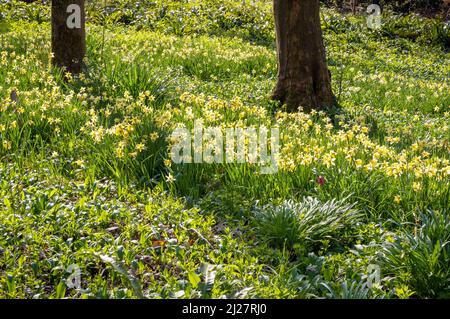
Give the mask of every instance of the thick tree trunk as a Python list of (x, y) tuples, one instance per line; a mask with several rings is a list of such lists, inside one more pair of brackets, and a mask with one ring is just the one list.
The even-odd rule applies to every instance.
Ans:
[(297, 111), (300, 106), (305, 110), (326, 108), (335, 104), (331, 86), (331, 76), (327, 66), (326, 57), (321, 28), (319, 0), (274, 0), (274, 9), (277, 40), (278, 62), (278, 82), (273, 94), (273, 99), (287, 105), (288, 111)]
[(52, 0), (52, 40), (53, 64), (58, 67), (62, 67), (68, 72), (75, 74), (82, 72), (83, 66), (83, 62), (86, 52), (85, 14), (84, 0)]

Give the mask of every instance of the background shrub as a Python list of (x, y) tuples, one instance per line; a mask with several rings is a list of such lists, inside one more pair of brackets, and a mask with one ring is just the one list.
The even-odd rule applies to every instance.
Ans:
[(382, 256), (385, 266), (385, 270), (395, 274), (401, 278), (416, 291), (417, 296), (426, 298), (449, 297), (450, 293), (450, 218), (447, 212), (436, 212), (430, 211), (421, 215), (421, 221), (422, 225), (416, 235), (412, 234), (406, 234), (395, 242), (384, 249)]
[(323, 202), (311, 197), (307, 197), (301, 202), (297, 203), (291, 200), (286, 201), (280, 205), (274, 205), (270, 204), (256, 209), (255, 214), (255, 219), (259, 233), (264, 240), (276, 246), (291, 248), (297, 244), (302, 246), (306, 246), (322, 240), (334, 238), (339, 238), (339, 232), (344, 229), (359, 221), (361, 217), (360, 213), (354, 209), (354, 205), (347, 205), (344, 200), (337, 201), (335, 199)]

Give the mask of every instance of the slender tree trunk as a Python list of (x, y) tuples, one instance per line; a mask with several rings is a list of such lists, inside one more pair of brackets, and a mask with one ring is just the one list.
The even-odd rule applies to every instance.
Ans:
[(358, 3), (357, 0), (351, 0), (350, 3), (352, 11), (353, 16), (355, 13), (356, 15), (356, 7)]
[(52, 0), (52, 45), (53, 59), (52, 61), (55, 66), (64, 68), (68, 72), (75, 74), (82, 72), (83, 66), (83, 62), (86, 52), (85, 14), (84, 0)]
[(327, 65), (320, 20), (319, 5), (319, 0), (274, 0), (274, 9), (277, 41), (278, 63), (278, 82), (273, 94), (273, 99), (287, 105), (288, 111), (297, 111), (300, 106), (306, 110), (326, 108), (335, 104), (331, 86), (331, 76)]

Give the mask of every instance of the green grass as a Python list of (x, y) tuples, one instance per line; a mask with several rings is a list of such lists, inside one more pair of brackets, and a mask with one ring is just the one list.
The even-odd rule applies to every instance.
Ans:
[[(12, 7), (5, 1), (0, 1), (0, 112), (0, 298), (216, 298), (220, 297), (255, 298), (371, 298), (448, 297), (448, 250), (446, 226), (450, 195), (450, 57), (443, 42), (426, 28), (436, 22), (408, 17), (400, 22), (389, 20), (380, 32), (366, 29), (363, 17), (344, 17), (331, 10), (323, 9), (325, 40), (334, 89), (340, 106), (328, 112), (287, 114), (268, 98), (277, 78), (273, 25), (269, 3), (259, 4), (258, 10), (242, 6), (240, 1), (210, 1), (200, 4), (171, 1), (107, 16), (89, 14), (87, 73), (66, 83), (61, 72), (50, 67), (50, 30), (47, 7)], [(206, 126), (239, 127), (255, 125), (278, 126), (282, 134), (278, 174), (260, 175), (258, 166), (247, 164), (196, 164), (176, 165), (170, 162), (171, 132), (181, 123), (192, 129), (193, 120), (201, 118)], [(81, 290), (70, 288), (68, 266), (76, 264), (81, 270)], [(380, 281), (373, 285), (367, 283), (373, 265), (380, 267)], [(402, 34), (403, 25), (419, 25), (413, 38)], [(304, 199), (310, 197), (313, 205), (306, 210)], [(104, 44), (101, 23), (107, 20)], [(91, 3), (88, 12), (102, 12)]]

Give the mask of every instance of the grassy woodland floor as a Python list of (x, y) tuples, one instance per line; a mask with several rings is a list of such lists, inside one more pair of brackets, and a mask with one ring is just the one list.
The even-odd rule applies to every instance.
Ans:
[[(325, 39), (334, 88), (340, 107), (326, 112), (286, 114), (268, 98), (276, 77), (273, 23), (270, 3), (242, 6), (242, 1), (205, 1), (201, 4), (184, 1), (160, 1), (103, 15), (100, 4), (89, 4), (87, 73), (65, 84), (62, 73), (50, 67), (50, 30), (47, 7), (26, 6), (1, 0), (0, 9), (0, 298), (188, 298), (232, 297), (239, 298), (409, 298), (450, 297), (450, 62), (448, 29), (436, 21), (409, 17), (385, 16), (383, 30), (373, 31), (366, 28), (364, 16), (344, 16), (330, 9), (323, 9)], [(278, 174), (261, 176), (259, 167), (248, 164), (203, 164), (175, 165), (170, 161), (171, 133), (181, 122), (192, 128), (193, 119), (202, 119), (205, 126), (240, 127), (263, 125), (281, 128), (281, 145)], [(68, 267), (75, 264), (81, 269), (81, 291), (67, 287)]]

